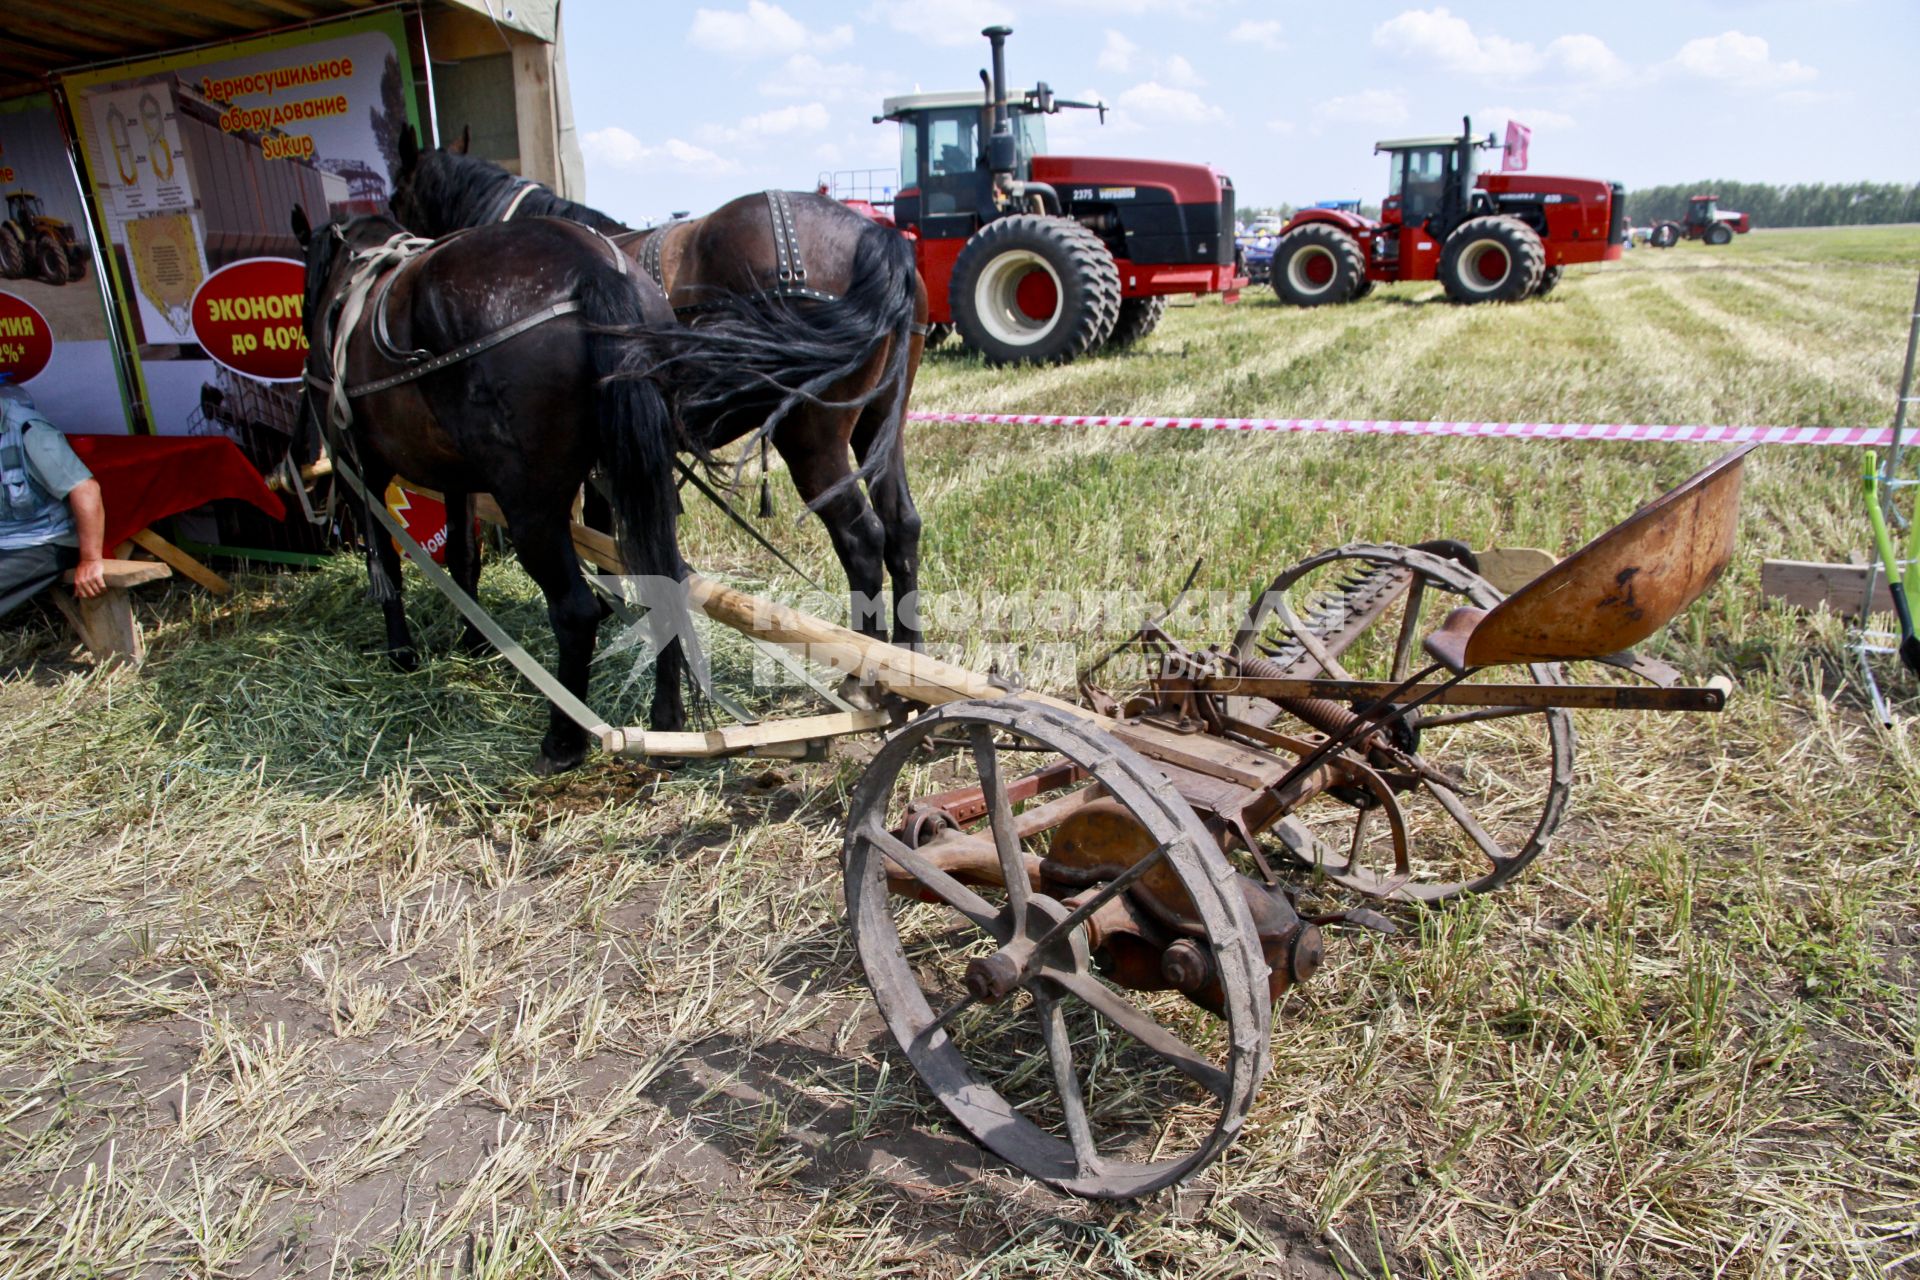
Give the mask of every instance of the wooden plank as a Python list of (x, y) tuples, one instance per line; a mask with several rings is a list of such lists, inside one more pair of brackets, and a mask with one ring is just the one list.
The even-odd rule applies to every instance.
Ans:
[(1559, 562), (1552, 553), (1539, 548), (1515, 547), (1511, 548), (1492, 548), (1475, 553), (1480, 575), (1504, 594), (1511, 595)]
[(122, 661), (137, 667), (145, 660), (144, 638), (132, 612), (130, 598), (126, 590), (111, 588), (99, 596), (89, 599), (78, 599), (64, 586), (56, 586), (51, 593), (56, 605), (72, 625), (87, 649), (102, 662)]
[[(171, 577), (173, 572), (165, 563), (120, 559), (104, 559), (102, 563), (104, 580), (109, 590), (120, 590)], [(75, 570), (68, 570), (62, 576), (63, 583), (72, 584)]]
[(891, 721), (890, 713), (879, 710), (858, 710), (741, 725), (731, 725), (704, 732), (663, 732), (631, 728), (615, 730), (609, 748), (618, 754), (647, 757), (715, 757), (747, 754), (800, 755), (784, 748), (805, 748), (809, 743), (833, 737), (885, 728)]
[(559, 158), (559, 126), (553, 86), (553, 45), (521, 32), (506, 30), (512, 50), (512, 70), (518, 145), (519, 173), (558, 191), (563, 186)]
[(231, 586), (226, 580), (195, 558), (148, 528), (136, 532), (131, 540), (183, 575), (217, 596), (225, 596), (231, 593)]
[[(1769, 559), (1762, 564), (1761, 583), (1764, 594), (1800, 608), (1811, 610), (1824, 606), (1842, 616), (1859, 616), (1870, 570), (1870, 566)], [(1884, 569), (1877, 573), (1873, 612), (1893, 612), (1893, 603)]]

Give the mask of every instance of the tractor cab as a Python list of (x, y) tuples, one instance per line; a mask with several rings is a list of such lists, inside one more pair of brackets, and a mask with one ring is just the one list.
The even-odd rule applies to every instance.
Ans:
[(1441, 240), (1475, 211), (1476, 150), (1496, 144), (1492, 135), (1474, 139), (1469, 120), (1463, 119), (1463, 134), (1430, 136), (1376, 142), (1375, 153), (1389, 155), (1389, 193), (1382, 206), (1382, 222), (1412, 228), (1423, 227), (1432, 235)]
[(1717, 205), (1717, 195), (1698, 195), (1690, 197), (1686, 216), (1687, 226), (1704, 229), (1711, 226), (1719, 220), (1719, 213)]
[[(983, 207), (993, 208), (994, 173), (986, 150), (993, 131), (992, 108), (978, 93), (951, 92), (917, 94), (886, 98), (880, 119), (900, 124), (900, 191), (918, 191), (922, 224), (928, 235), (941, 236), (947, 218), (964, 220), (965, 228), (953, 227), (953, 234), (968, 234), (978, 222)], [(1045, 113), (1036, 106), (1045, 84), (1018, 102), (1008, 102), (1008, 119), (1014, 143), (1011, 175), (1022, 182), (1030, 176), (1032, 159), (1047, 152)]]
[(30, 191), (18, 190), (7, 194), (7, 219), (24, 225), (36, 223), (45, 216), (43, 203), (38, 195)]

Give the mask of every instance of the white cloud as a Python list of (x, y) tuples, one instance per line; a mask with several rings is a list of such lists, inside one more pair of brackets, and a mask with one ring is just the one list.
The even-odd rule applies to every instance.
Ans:
[(1314, 107), (1314, 116), (1319, 123), (1357, 123), (1375, 125), (1392, 125), (1404, 122), (1409, 116), (1407, 97), (1402, 91), (1372, 89), (1332, 98)]
[(1169, 82), (1177, 87), (1195, 88), (1203, 86), (1206, 82), (1197, 72), (1187, 58), (1176, 54), (1165, 60), (1161, 67), (1161, 75)]
[(1565, 131), (1577, 127), (1574, 118), (1564, 113), (1537, 106), (1490, 106), (1480, 108), (1473, 117), (1481, 123), (1480, 131), (1493, 126), (1495, 122), (1514, 121), (1535, 130)]
[(1138, 46), (1119, 31), (1108, 29), (1105, 33), (1105, 43), (1097, 59), (1099, 69), (1119, 73), (1123, 73), (1131, 69), (1134, 57), (1138, 52)]
[(634, 172), (664, 172), (699, 175), (717, 175), (737, 172), (739, 167), (736, 163), (711, 151), (677, 138), (671, 138), (657, 146), (644, 143), (634, 134), (618, 125), (581, 134), (582, 151), (589, 164), (603, 164), (611, 169)]
[(1283, 135), (1289, 135), (1293, 133), (1296, 127), (1294, 121), (1283, 119), (1274, 119), (1267, 122), (1265, 127), (1271, 132)]
[(1429, 10), (1409, 9), (1374, 27), (1373, 45), (1392, 54), (1460, 74), (1492, 79), (1522, 79), (1547, 72), (1564, 81), (1585, 84), (1614, 83), (1630, 74), (1625, 63), (1599, 37), (1582, 33), (1559, 36), (1542, 50), (1527, 42), (1511, 40), (1497, 34), (1476, 32), (1469, 22), (1441, 6)]
[(827, 63), (811, 54), (797, 54), (787, 59), (778, 70), (770, 75), (757, 86), (763, 95), (781, 98), (808, 98), (825, 101), (836, 101), (852, 98), (864, 100), (875, 98), (874, 77), (865, 67), (849, 63)]
[(1165, 85), (1155, 81), (1147, 81), (1123, 91), (1114, 103), (1114, 109), (1121, 119), (1131, 123), (1171, 123), (1198, 124), (1218, 122), (1226, 118), (1225, 113), (1188, 89)]
[(1818, 76), (1817, 70), (1795, 60), (1774, 60), (1766, 38), (1731, 30), (1717, 36), (1697, 38), (1684, 44), (1669, 65), (1680, 72), (1735, 87), (1755, 89), (1781, 88), (1810, 81)]
[(884, 0), (866, 10), (865, 21), (884, 23), (894, 31), (941, 46), (969, 46), (983, 43), (979, 33), (987, 25), (1011, 24), (1013, 11), (998, 0)]
[(772, 56), (807, 49), (825, 51), (850, 43), (853, 29), (845, 24), (816, 34), (779, 6), (762, 0), (749, 0), (745, 11), (696, 9), (687, 42), (704, 51), (742, 58)]
[(1282, 24), (1276, 20), (1243, 20), (1229, 34), (1229, 40), (1234, 43), (1254, 45), (1272, 52), (1278, 52), (1287, 48), (1282, 36)]
[(733, 125), (705, 125), (697, 131), (702, 141), (718, 145), (735, 145), (791, 136), (819, 133), (828, 127), (831, 118), (827, 109), (820, 101), (777, 108), (744, 118)]

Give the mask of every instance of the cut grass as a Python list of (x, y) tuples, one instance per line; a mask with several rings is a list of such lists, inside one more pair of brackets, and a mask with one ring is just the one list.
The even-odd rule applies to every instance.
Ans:
[[(1914, 830), (1920, 783), (1911, 683), (1892, 732), (1864, 719), (1835, 619), (1802, 617), (1759, 598), (1761, 558), (1841, 559), (1862, 547), (1851, 451), (1773, 449), (1752, 460), (1735, 567), (1655, 648), (1691, 673), (1733, 673), (1740, 691), (1724, 716), (1582, 715), (1572, 815), (1552, 849), (1510, 890), (1403, 921), (1408, 939), (1338, 934), (1325, 971), (1276, 1010), (1272, 1072), (1242, 1137), (1195, 1188), (1126, 1207), (1065, 1201), (1010, 1175), (959, 1133), (893, 1052), (873, 1015), (839, 920), (838, 822), (859, 758), (775, 770), (739, 761), (661, 774), (614, 762), (546, 783), (526, 775), (542, 709), (501, 664), (451, 658), (452, 612), (413, 581), (409, 600), (430, 660), (410, 677), (387, 670), (357, 564), (342, 558), (309, 575), (244, 575), (230, 603), (176, 585), (141, 602), (154, 656), (138, 676), (64, 664), (60, 631), (34, 615), (0, 629), (0, 782), (0, 1274), (417, 1276), (1896, 1275), (1920, 1257), (1920, 907)], [(1287, 311), (1268, 298), (1178, 308), (1137, 352), (1048, 371), (999, 371), (946, 351), (925, 364), (915, 403), (954, 410), (1557, 420), (1883, 423), (1892, 404), (1920, 231), (1757, 232), (1576, 273), (1545, 303), (1468, 312), (1408, 285), (1335, 313)], [(1569, 551), (1713, 454), (1698, 447), (936, 427), (909, 437), (930, 591), (1170, 594), (1203, 554), (1199, 589), (1244, 597), (1309, 552), (1347, 540), (1450, 538)], [(695, 563), (753, 586), (762, 562), (712, 511), (692, 510), (684, 536)], [(484, 599), (538, 655), (550, 651), (539, 598), (515, 566), (490, 566)], [(636, 720), (645, 694), (611, 665), (596, 677), (595, 707)], [(775, 532), (816, 577), (839, 579), (816, 524)], [(720, 660), (738, 678), (750, 659), (736, 644)], [(980, 653), (981, 636), (933, 637)]]

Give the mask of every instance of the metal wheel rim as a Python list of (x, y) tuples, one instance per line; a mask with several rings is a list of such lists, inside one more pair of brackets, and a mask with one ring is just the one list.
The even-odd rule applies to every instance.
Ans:
[[(1354, 876), (1325, 872), (1333, 882), (1368, 896), (1382, 896), (1395, 900), (1433, 903), (1470, 893), (1489, 892), (1520, 874), (1543, 852), (1564, 816), (1570, 794), (1576, 735), (1570, 713), (1562, 708), (1541, 712), (1547, 724), (1551, 769), (1547, 798), (1527, 840), (1503, 868), (1497, 866), (1482, 876), (1454, 881), (1412, 882), (1382, 895), (1379, 880), (1369, 871)], [(1421, 571), (1440, 585), (1485, 609), (1505, 598), (1489, 583), (1458, 562), (1413, 548), (1376, 544), (1355, 544), (1318, 553), (1285, 571), (1274, 580), (1267, 593), (1282, 592), (1314, 570), (1343, 559), (1401, 564)], [(1325, 846), (1298, 820), (1288, 817), (1271, 828), (1297, 862), (1325, 869), (1312, 852)], [(1232, 650), (1237, 659), (1251, 655), (1267, 615), (1256, 609), (1234, 638)], [(1558, 664), (1531, 664), (1525, 668), (1537, 684), (1565, 684), (1565, 673)]]
[[(1511, 278), (1516, 268), (1514, 256), (1505, 244), (1497, 239), (1489, 237), (1470, 242), (1461, 252), (1457, 260), (1461, 265), (1460, 279), (1462, 286), (1476, 293), (1491, 293), (1505, 285)], [(1489, 277), (1482, 272), (1480, 263), (1491, 253), (1499, 253), (1506, 269), (1497, 277)]]
[[(1320, 244), (1308, 244), (1295, 251), (1289, 258), (1286, 270), (1290, 285), (1297, 291), (1304, 294), (1319, 294), (1330, 291), (1338, 279), (1338, 264), (1331, 250)], [(1324, 261), (1329, 269), (1325, 281), (1314, 282), (1307, 274), (1309, 264), (1316, 261)]]
[[(1010, 698), (994, 702), (956, 702), (922, 716), (891, 737), (859, 780), (850, 799), (844, 865), (848, 923), (875, 999), (896, 1043), (931, 1092), (978, 1142), (1025, 1173), (1075, 1195), (1118, 1199), (1143, 1195), (1186, 1178), (1216, 1158), (1233, 1139), (1249, 1111), (1267, 1067), (1271, 1012), (1266, 986), (1267, 968), (1234, 873), (1196, 816), (1159, 772), (1105, 732), (1066, 713)], [(1089, 770), (1161, 840), (1206, 927), (1227, 995), (1228, 1059), (1212, 1126), (1205, 1140), (1186, 1154), (1147, 1162), (1103, 1162), (1091, 1171), (1082, 1168), (1069, 1143), (1035, 1124), (978, 1076), (945, 1031), (925, 1032), (938, 1018), (904, 952), (889, 901), (883, 858), (868, 825), (885, 812), (903, 767), (929, 735), (966, 723), (989, 724), (1043, 741)]]
[[(976, 310), (983, 326), (994, 339), (1010, 346), (1027, 346), (1044, 340), (1061, 322), (1065, 312), (1065, 289), (1060, 275), (1044, 257), (1030, 250), (1012, 249), (996, 255), (983, 269), (975, 287)], [(1050, 317), (1037, 321), (1027, 315), (1018, 303), (1018, 288), (1025, 276), (1036, 270), (1044, 272), (1051, 280), (1056, 295), (1056, 308)]]

